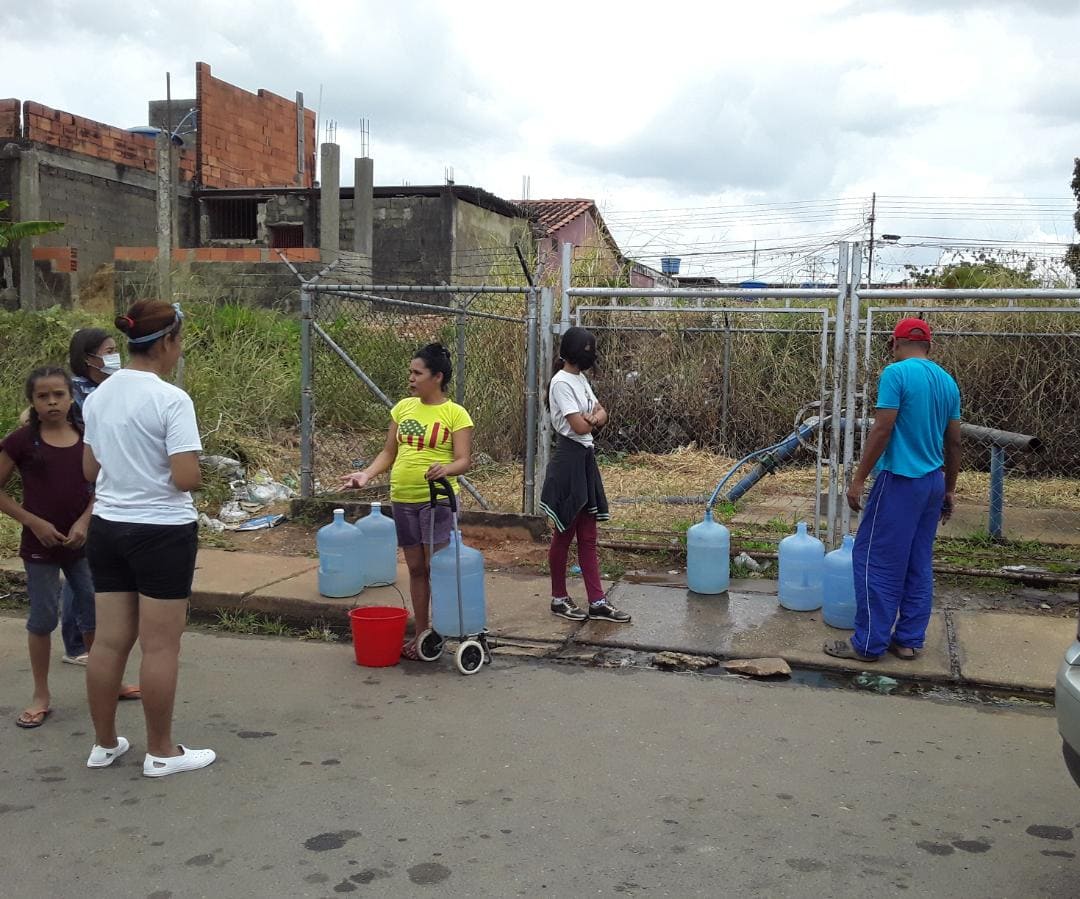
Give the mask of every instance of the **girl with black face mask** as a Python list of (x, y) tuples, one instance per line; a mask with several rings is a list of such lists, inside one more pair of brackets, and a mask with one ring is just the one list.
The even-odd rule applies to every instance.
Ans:
[[(574, 327), (563, 334), (546, 397), (553, 428), (560, 436), (546, 473), (541, 498), (541, 507), (555, 526), (548, 559), (552, 583), (551, 612), (571, 620), (595, 619), (628, 624), (630, 615), (614, 607), (605, 596), (600, 577), (597, 549), (597, 522), (609, 520), (608, 507), (595, 454), (593, 433), (608, 421), (607, 413), (597, 399), (584, 373), (596, 363), (596, 339), (588, 330)], [(569, 545), (577, 537), (578, 557), (588, 599), (588, 612), (577, 606), (567, 593), (566, 576)]]

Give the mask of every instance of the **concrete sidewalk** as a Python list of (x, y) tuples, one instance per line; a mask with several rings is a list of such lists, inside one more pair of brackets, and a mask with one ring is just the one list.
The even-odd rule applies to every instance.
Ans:
[[(825, 640), (847, 635), (824, 624), (820, 612), (796, 613), (782, 609), (777, 602), (776, 581), (756, 580), (733, 581), (727, 596), (705, 596), (689, 593), (684, 585), (619, 582), (609, 588), (613, 603), (633, 614), (633, 623), (573, 622), (553, 616), (548, 609), (549, 582), (546, 577), (492, 570), (485, 577), (489, 628), (496, 638), (537, 645), (537, 654), (555, 655), (564, 650), (599, 648), (650, 651), (670, 650), (728, 658), (781, 657), (795, 667), (854, 672), (865, 671), (929, 682), (971, 685), (1027, 692), (1051, 692), (1059, 659), (1076, 634), (1076, 620), (998, 612), (945, 610), (934, 612), (921, 658), (907, 663), (888, 655), (871, 665), (826, 657), (821, 648)], [(244, 610), (301, 621), (346, 625), (348, 609), (362, 605), (407, 605), (408, 579), (404, 565), (399, 566), (396, 586), (367, 589), (355, 598), (331, 599), (320, 596), (317, 589), (317, 562), (314, 558), (204, 549), (199, 554), (191, 606), (199, 611)], [(0, 562), (0, 570), (22, 576), (22, 563), (17, 559)]]

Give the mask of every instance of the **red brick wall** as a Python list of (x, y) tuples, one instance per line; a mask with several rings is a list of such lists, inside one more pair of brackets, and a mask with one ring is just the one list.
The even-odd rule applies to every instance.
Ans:
[[(291, 262), (321, 262), (321, 251), (317, 248), (305, 248), (273, 249), (248, 247), (250, 248), (211, 248), (173, 249), (171, 253), (172, 260), (179, 263), (190, 262), (254, 262), (275, 263), (280, 262), (282, 253)], [(158, 252), (157, 247), (115, 247), (114, 260), (123, 261), (147, 262), (156, 260)], [(39, 251), (35, 248), (34, 253), (36, 259)]]
[[(198, 111), (197, 158), (203, 187), (223, 188), (296, 186), (297, 164), (296, 104), (263, 89), (253, 94), (214, 77), (208, 64), (200, 62), (196, 64), (196, 92)], [(315, 111), (304, 108), (305, 156), (302, 187), (313, 186), (315, 160)]]
[(76, 272), (78, 268), (78, 253), (75, 247), (34, 247), (32, 251), (32, 258), (36, 261), (50, 261), (53, 272)]
[[(130, 133), (122, 129), (48, 107), (32, 101), (23, 103), (23, 135), (25, 139), (150, 172), (156, 172), (155, 142), (150, 138)], [(195, 153), (186, 149), (179, 152), (180, 181), (192, 181), (195, 170)]]
[(16, 99), (0, 99), (0, 139), (19, 139), (21, 135), (20, 101)]

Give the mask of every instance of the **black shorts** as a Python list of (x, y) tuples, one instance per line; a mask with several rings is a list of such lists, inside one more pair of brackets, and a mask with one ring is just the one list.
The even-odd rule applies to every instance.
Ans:
[(91, 520), (86, 549), (96, 593), (133, 592), (155, 599), (188, 599), (191, 593), (198, 543), (198, 522), (180, 525), (158, 525), (109, 521), (94, 515)]

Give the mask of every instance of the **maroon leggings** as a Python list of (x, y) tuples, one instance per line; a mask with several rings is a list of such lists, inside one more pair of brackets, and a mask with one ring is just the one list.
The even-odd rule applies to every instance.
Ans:
[(564, 532), (554, 532), (549, 552), (549, 565), (551, 576), (552, 598), (560, 598), (568, 596), (566, 578), (568, 555), (570, 544), (576, 535), (578, 546), (578, 559), (586, 589), (587, 598), (591, 602), (595, 602), (603, 598), (604, 594), (600, 576), (597, 548), (597, 522), (594, 516), (582, 511)]

